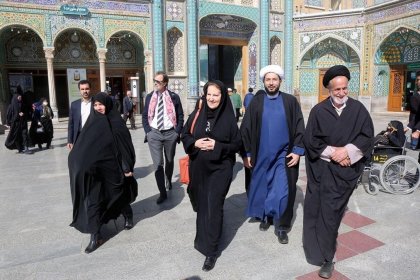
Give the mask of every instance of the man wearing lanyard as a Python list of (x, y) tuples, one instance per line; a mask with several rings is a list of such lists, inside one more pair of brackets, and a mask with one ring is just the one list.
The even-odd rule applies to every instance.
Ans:
[(79, 134), (87, 120), (93, 107), (92, 105), (91, 98), (90, 88), (91, 86), (89, 81), (85, 80), (81, 80), (78, 84), (79, 91), (82, 98), (72, 102), (70, 108), (68, 127), (68, 136), (67, 147), (72, 150), (73, 145), (76, 141)]
[(143, 125), (146, 135), (145, 140), (148, 144), (155, 172), (155, 177), (160, 194), (156, 202), (158, 205), (167, 199), (166, 185), (170, 191), (172, 187), (172, 177), (174, 166), (174, 160), (176, 145), (179, 141), (179, 136), (182, 130), (184, 118), (182, 105), (178, 94), (167, 90), (169, 79), (165, 72), (159, 71), (154, 75), (154, 91), (147, 95), (145, 101), (145, 107), (142, 114)]

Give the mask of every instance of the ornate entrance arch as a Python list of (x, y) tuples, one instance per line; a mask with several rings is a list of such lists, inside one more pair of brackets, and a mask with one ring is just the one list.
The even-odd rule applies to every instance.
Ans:
[[(256, 50), (249, 47), (255, 45), (254, 38), (257, 26), (252, 20), (234, 15), (212, 14), (204, 17), (200, 20), (199, 28), (200, 40), (200, 80), (205, 81), (214, 78), (222, 80), (227, 86), (237, 88), (239, 94), (245, 94), (249, 84), (255, 83), (256, 77), (256, 59), (253, 59)], [(211, 69), (216, 69), (212, 72), (211, 73)]]
[(300, 73), (300, 93), (303, 95), (318, 95), (317, 102), (321, 101), (327, 97), (328, 97), (328, 92), (322, 85), (322, 80), (326, 70), (327, 69), (334, 65), (341, 64), (346, 65), (349, 69), (351, 73), (351, 79), (349, 83), (349, 94), (352, 96), (357, 98), (360, 90), (360, 56), (353, 47), (337, 36), (326, 36), (316, 41), (306, 49), (306, 52), (302, 54), (300, 62), (298, 66)]
[(419, 64), (420, 60), (420, 34), (418, 31), (406, 26), (399, 26), (392, 31), (389, 35), (385, 37), (377, 47), (374, 58), (375, 68), (375, 76), (374, 93), (376, 96), (387, 97), (387, 109), (390, 111), (395, 111), (408, 110), (410, 105), (409, 101), (414, 89), (414, 79), (413, 74), (416, 70), (420, 70)]

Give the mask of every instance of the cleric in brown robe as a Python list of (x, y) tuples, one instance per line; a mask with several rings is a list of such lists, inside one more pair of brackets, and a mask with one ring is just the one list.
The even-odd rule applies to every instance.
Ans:
[(303, 232), (303, 246), (308, 263), (320, 266), (319, 277), (330, 278), (334, 269), (333, 259), (336, 251), (336, 241), (338, 230), (348, 202), (367, 161), (371, 153), (374, 137), (374, 127), (369, 113), (362, 103), (347, 96), (350, 73), (346, 66), (338, 65), (330, 68), (326, 73), (323, 80), (323, 84), (329, 91), (330, 97), (318, 104), (311, 110), (303, 140), (305, 146), (307, 179), (308, 179), (304, 205)]

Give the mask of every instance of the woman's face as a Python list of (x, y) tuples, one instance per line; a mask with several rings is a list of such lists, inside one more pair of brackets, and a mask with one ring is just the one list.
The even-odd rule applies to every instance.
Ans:
[(210, 85), (207, 89), (207, 93), (206, 98), (207, 104), (210, 109), (215, 109), (220, 105), (221, 99), (221, 92), (216, 86), (212, 85)]
[(106, 110), (106, 106), (100, 102), (99, 101), (95, 101), (94, 106), (94, 110), (102, 114), (105, 114)]

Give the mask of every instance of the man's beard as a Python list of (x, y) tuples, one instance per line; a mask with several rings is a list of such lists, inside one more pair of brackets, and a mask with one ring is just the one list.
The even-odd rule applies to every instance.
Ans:
[(331, 97), (333, 101), (334, 104), (340, 106), (346, 103), (348, 99), (348, 96), (342, 97), (344, 98), (339, 98), (335, 96), (331, 95)]
[(279, 91), (279, 87), (276, 87), (274, 91), (268, 91), (270, 90), (266, 87), (265, 86), (265, 91), (266, 91), (268, 95), (273, 96), (271, 95), (276, 95)]

